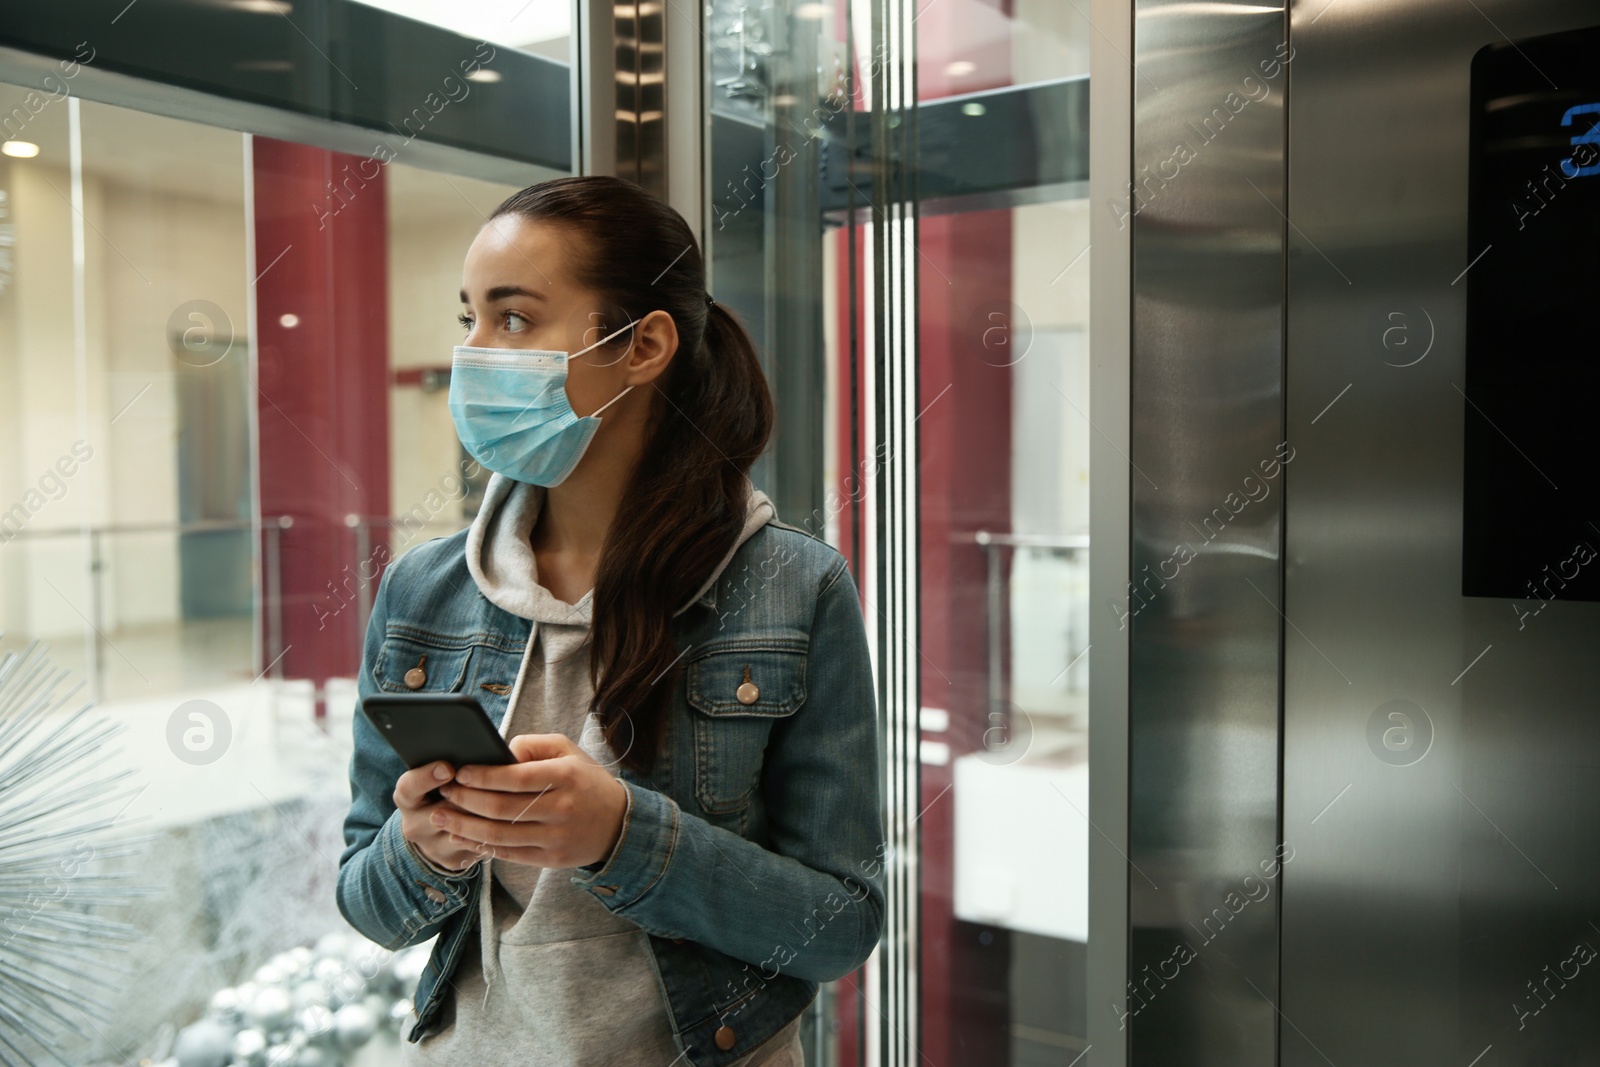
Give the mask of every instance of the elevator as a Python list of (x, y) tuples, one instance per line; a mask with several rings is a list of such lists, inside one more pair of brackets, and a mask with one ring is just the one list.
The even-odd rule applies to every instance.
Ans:
[(1600, 988), (1586, 973), (1599, 941), (1600, 675), (1594, 557), (1600, 534), (1591, 440), (1594, 333), (1583, 322), (1600, 268), (1599, 9), (1579, 0), (1456, 3), (1313, 0), (1281, 6), (1139, 1), (1095, 8), (1113, 45), (1095, 68), (1095, 373), (1128, 362), (1095, 384), (1096, 423), (1109, 437), (1096, 454), (1092, 779), (1100, 840), (1093, 843), (1090, 1039), (1114, 1063), (1203, 1065), (1495, 1065), (1593, 1062)]

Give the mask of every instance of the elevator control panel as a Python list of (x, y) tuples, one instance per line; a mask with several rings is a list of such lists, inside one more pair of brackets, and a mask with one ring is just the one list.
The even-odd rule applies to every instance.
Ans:
[(1501, 41), (1481, 48), (1472, 61), (1466, 288), (1463, 595), (1527, 600), (1600, 600), (1600, 25), (1514, 42)]

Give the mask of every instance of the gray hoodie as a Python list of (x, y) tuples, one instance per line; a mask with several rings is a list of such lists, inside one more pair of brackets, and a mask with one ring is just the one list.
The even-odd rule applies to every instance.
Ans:
[[(486, 860), (481, 862), (489, 891), (480, 895), (479, 939), (466, 947), (453, 978), (455, 992), (442, 1031), (417, 1043), (402, 1042), (404, 1063), (514, 1063), (528, 1067), (630, 1066), (665, 1067), (680, 1058), (644, 931), (569, 882), (573, 871)], [(493, 474), (466, 543), (467, 565), (484, 596), (502, 609), (533, 621), (528, 644), (500, 729), (507, 739), (521, 733), (564, 733), (616, 776), (618, 769), (594, 715), (587, 711), (593, 692), (588, 675), (592, 590), (573, 605), (558, 599), (539, 583), (530, 537), (547, 490)], [(798, 1018), (740, 1062), (751, 1064), (799, 1064)], [(745, 524), (735, 549), (776, 515), (769, 498), (752, 485)], [(732, 549), (676, 614), (688, 609), (716, 580), (734, 554)]]

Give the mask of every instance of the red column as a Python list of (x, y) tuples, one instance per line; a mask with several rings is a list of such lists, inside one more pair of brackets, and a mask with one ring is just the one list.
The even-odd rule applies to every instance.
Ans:
[[(374, 559), (358, 560), (355, 534), (345, 523), (346, 515), (389, 516), (388, 363), (388, 296), (385, 174), (378, 161), (257, 136), (253, 141), (254, 214), (258, 376), (259, 500), (266, 525), (282, 514), (294, 523), (280, 533), (279, 565), (282, 647), (271, 649), (271, 620), (264, 620), (265, 663), (281, 652), (283, 677), (313, 679), (318, 687), (318, 715), (322, 716), (321, 685), (330, 676), (353, 676), (359, 668), (361, 640), (357, 594), (361, 572), (377, 580)], [(381, 530), (373, 530), (372, 547), (387, 543)]]

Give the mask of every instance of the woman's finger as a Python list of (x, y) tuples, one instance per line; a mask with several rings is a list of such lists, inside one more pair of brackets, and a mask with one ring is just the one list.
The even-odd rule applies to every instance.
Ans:
[(453, 775), (456, 781), (476, 788), (516, 793), (533, 792), (567, 783), (575, 769), (575, 761), (564, 755), (539, 758), (511, 764), (497, 765), (465, 765)]
[(449, 804), (462, 811), (492, 819), (519, 823), (551, 820), (554, 814), (547, 792), (513, 793), (482, 789), (451, 783), (441, 787), (441, 793)]
[(431, 823), (435, 828), (473, 841), (495, 846), (523, 847), (544, 844), (548, 835), (547, 829), (540, 823), (514, 822), (485, 818), (441, 808), (432, 813)]
[(477, 848), (475, 855), (501, 862), (512, 862), (531, 866), (546, 867), (555, 866), (548, 850), (536, 846), (506, 847), (484, 845), (451, 837), (450, 842), (460, 848)]

